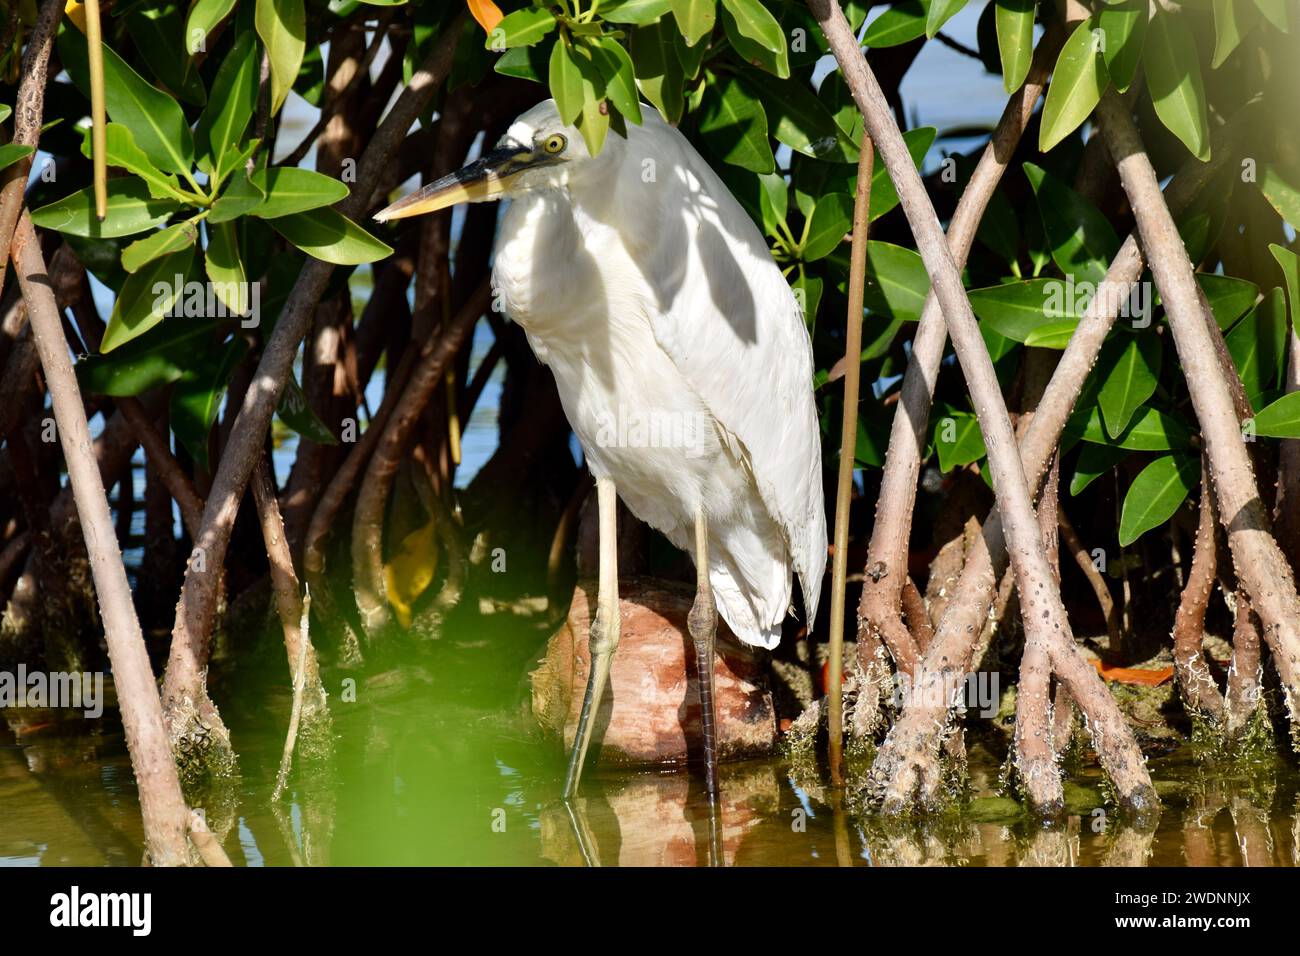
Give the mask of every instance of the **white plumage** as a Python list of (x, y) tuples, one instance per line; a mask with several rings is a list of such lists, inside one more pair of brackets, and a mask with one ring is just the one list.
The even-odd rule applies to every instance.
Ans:
[(826, 534), (811, 344), (796, 300), (751, 219), (686, 139), (646, 106), (644, 126), (629, 125), (627, 139), (611, 134), (598, 156), (591, 157), (577, 131), (563, 124), (552, 100), (521, 115), (502, 141), (507, 148), (563, 144), (563, 161), (516, 173), (496, 246), (493, 280), (508, 315), (523, 327), (538, 358), (553, 370), (563, 405), (595, 476), (611, 478), (630, 510), (690, 554), (697, 508), (708, 518), (709, 576), (720, 614), (742, 641), (774, 648), (792, 596), (792, 570), (799, 574), (810, 624), (814, 617), (826, 560)]

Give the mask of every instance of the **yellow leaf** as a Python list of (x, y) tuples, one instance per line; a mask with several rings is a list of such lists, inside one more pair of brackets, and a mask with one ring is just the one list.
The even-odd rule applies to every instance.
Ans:
[(76, 0), (68, 0), (65, 7), (65, 13), (69, 20), (84, 34), (86, 31), (86, 15), (84, 5)]
[(412, 619), (412, 604), (431, 583), (437, 569), (438, 555), (434, 534), (435, 524), (431, 521), (405, 535), (385, 567), (385, 581), (388, 600), (402, 628), (409, 629)]
[(492, 0), (466, 0), (470, 13), (489, 35), (503, 19), (503, 15), (501, 11)]

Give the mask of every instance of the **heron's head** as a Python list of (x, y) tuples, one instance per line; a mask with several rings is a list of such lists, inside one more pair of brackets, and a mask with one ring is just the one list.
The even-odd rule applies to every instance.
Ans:
[(565, 186), (576, 169), (599, 162), (613, 152), (615, 137), (611, 136), (600, 156), (593, 159), (577, 129), (563, 123), (553, 100), (548, 99), (519, 116), (494, 148), (462, 169), (441, 178), (381, 210), (373, 217), (380, 222), (430, 213), (464, 202), (478, 202), (511, 197), (528, 191)]

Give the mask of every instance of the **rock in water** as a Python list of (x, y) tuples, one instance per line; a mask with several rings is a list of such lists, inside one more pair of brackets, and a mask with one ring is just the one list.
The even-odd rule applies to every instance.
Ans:
[[(620, 581), (621, 639), (611, 668), (610, 685), (596, 715), (591, 756), (602, 764), (627, 766), (678, 763), (697, 755), (700, 744), (699, 706), (693, 647), (685, 622), (694, 597), (694, 589), (675, 583), (636, 578)], [(720, 759), (763, 755), (772, 751), (777, 735), (775, 712), (764, 669), (754, 650), (740, 643), (719, 617), (714, 671)], [(531, 676), (533, 715), (544, 730), (571, 746), (575, 734), (590, 663), (588, 637), (598, 591), (595, 580), (578, 583), (565, 623), (548, 642), (546, 656)]]

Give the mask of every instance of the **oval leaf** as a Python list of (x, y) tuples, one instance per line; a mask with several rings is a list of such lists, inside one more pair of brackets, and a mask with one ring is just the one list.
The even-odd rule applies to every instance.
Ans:
[(154, 198), (143, 181), (134, 177), (110, 179), (107, 185), (107, 215), (101, 222), (95, 214), (94, 187), (88, 187), (31, 212), (34, 225), (64, 233), (91, 238), (110, 238), (132, 235), (160, 225), (182, 207), (177, 201)]
[(1283, 396), (1259, 411), (1254, 417), (1254, 431), (1257, 436), (1280, 438), (1300, 438), (1300, 391), (1294, 391)]
[(598, 37), (593, 39), (591, 46), (594, 61), (605, 81), (606, 92), (614, 107), (625, 117), (637, 124), (643, 122), (631, 58), (622, 44), (612, 37)]
[[(154, 166), (163, 171), (189, 177), (193, 163), (193, 139), (189, 125), (180, 106), (173, 98), (149, 84), (107, 45), (102, 45), (106, 111), (112, 120), (129, 128), (135, 142)], [(90, 91), (88, 57), (85, 39), (77, 30), (65, 29), (59, 35), (58, 46), (63, 65), (74, 82), (89, 97)]]
[(775, 163), (768, 136), (767, 117), (760, 102), (747, 94), (738, 81), (729, 76), (706, 86), (699, 114), (699, 133), (707, 145), (724, 161), (758, 173), (768, 173), (773, 171)]
[(773, 53), (778, 53), (784, 50), (786, 46), (784, 33), (774, 16), (757, 0), (722, 0), (723, 5), (728, 13), (732, 16), (741, 35), (759, 44)]
[(671, 11), (671, 0), (613, 0), (602, 4), (599, 11), (602, 19), (612, 23), (618, 23), (642, 25), (656, 21)]
[(291, 167), (273, 167), (255, 171), (249, 179), (253, 186), (265, 195), (265, 199), (250, 211), (260, 218), (270, 219), (331, 205), (346, 197), (349, 191), (346, 185), (336, 179), (310, 170)]
[(671, 0), (673, 14), (682, 36), (688, 46), (694, 46), (705, 36), (712, 32), (716, 18), (716, 0)]
[(870, 48), (887, 48), (907, 43), (925, 34), (930, 0), (905, 0), (905, 2), (894, 4), (884, 11), (869, 24), (863, 38), (864, 45)]
[(513, 12), (504, 17), (488, 35), (485, 47), (495, 50), (534, 45), (555, 29), (557, 21), (555, 15), (548, 10), (540, 8), (527, 8)]
[(322, 208), (269, 220), (270, 225), (296, 247), (318, 259), (338, 265), (354, 265), (372, 262), (392, 254), (393, 249), (335, 210)]
[(968, 296), (972, 309), (981, 322), (1014, 341), (1024, 343), (1032, 333), (1044, 326), (1077, 317), (1079, 303), (1062, 295), (1061, 288), (1064, 284), (1061, 280), (1040, 278), (970, 290)]
[(257, 46), (251, 33), (241, 32), (216, 74), (209, 104), (201, 116), (196, 131), (196, 144), (200, 154), (200, 165), (220, 183), (231, 170), (222, 161), (238, 145), (255, 110), (258, 90), (258, 67)]
[(840, 193), (833, 193), (818, 200), (812, 216), (808, 219), (801, 247), (802, 259), (808, 263), (824, 257), (838, 247), (851, 227), (854, 204), (853, 197)]
[(927, 16), (925, 32), (928, 38), (932, 38), (937, 35), (942, 26), (966, 5), (967, 0), (931, 0)]
[(198, 0), (190, 11), (186, 24), (186, 40), (191, 53), (197, 49), (205, 49), (208, 35), (235, 8), (237, 0)]
[(1162, 525), (1173, 515), (1199, 481), (1200, 463), (1198, 457), (1187, 455), (1171, 455), (1158, 458), (1145, 467), (1134, 479), (1126, 494), (1122, 508), (1119, 532), (1119, 542), (1122, 547), (1128, 547), (1144, 533)]
[(1101, 5), (1097, 15), (1098, 26), (1103, 32), (1104, 41), (1103, 58), (1110, 78), (1118, 91), (1126, 91), (1132, 83), (1142, 51), (1147, 27), (1148, 9), (1148, 0), (1122, 0), (1116, 3), (1105, 3)]
[(1024, 163), (1024, 170), (1034, 192), (1052, 258), (1067, 280), (1077, 283), (1087, 282), (1096, 285), (1104, 279), (1110, 262), (1118, 251), (1120, 242), (1112, 225), (1097, 208), (1071, 188), (1032, 163)]
[(1104, 347), (1099, 360), (1099, 369), (1107, 370), (1098, 395), (1098, 401), (1108, 433), (1113, 437), (1119, 436), (1127, 426), (1133, 414), (1155, 391), (1161, 366), (1162, 352), (1160, 340), (1153, 334), (1116, 337)]
[(256, 0), (255, 23), (257, 35), (262, 39), (270, 63), (271, 83), (271, 115), (279, 111), (298, 76), (306, 50), (306, 24), (303, 0)]
[(1043, 152), (1049, 151), (1084, 122), (1095, 108), (1108, 81), (1106, 70), (1093, 33), (1094, 19), (1090, 18), (1078, 25), (1066, 42), (1058, 57), (1043, 108), (1038, 148)]
[(130, 244), (122, 252), (122, 265), (126, 272), (133, 273), (148, 263), (162, 256), (177, 252), (194, 245), (197, 239), (197, 229), (193, 223), (181, 222), (154, 233), (146, 238)]
[(1160, 121), (1199, 159), (1206, 162), (1210, 157), (1206, 97), (1194, 38), (1190, 27), (1182, 14), (1162, 9), (1149, 26), (1144, 58), (1148, 88)]
[(1025, 82), (1032, 60), (1035, 0), (996, 0), (994, 16), (1005, 89), (1007, 93), (1014, 93)]
[(127, 278), (115, 303), (100, 346), (101, 353), (107, 353), (141, 335), (160, 323), (174, 309), (184, 292), (184, 286), (192, 265), (194, 252), (193, 247), (189, 247), (155, 260)]
[(583, 102), (583, 84), (582, 75), (578, 64), (566, 41), (558, 40), (553, 47), (549, 64), (549, 87), (556, 104), (562, 121), (566, 124), (573, 124), (581, 113)]

